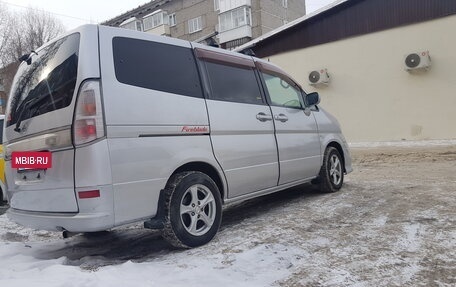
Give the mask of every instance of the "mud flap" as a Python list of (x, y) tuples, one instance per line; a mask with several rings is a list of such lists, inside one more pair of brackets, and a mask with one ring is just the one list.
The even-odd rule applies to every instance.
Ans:
[(163, 229), (164, 227), (165, 213), (165, 200), (164, 189), (160, 190), (160, 191), (158, 203), (157, 212), (155, 217), (150, 219), (149, 220), (144, 222), (144, 228), (151, 229)]

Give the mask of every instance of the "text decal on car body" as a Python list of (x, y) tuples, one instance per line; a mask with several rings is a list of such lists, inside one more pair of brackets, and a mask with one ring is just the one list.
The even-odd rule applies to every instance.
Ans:
[(181, 132), (186, 133), (208, 133), (209, 131), (208, 127), (204, 126), (183, 126), (181, 130)]
[(36, 169), (47, 169), (52, 167), (52, 157), (51, 152), (21, 152), (17, 151), (12, 153), (11, 158), (11, 164), (12, 168)]

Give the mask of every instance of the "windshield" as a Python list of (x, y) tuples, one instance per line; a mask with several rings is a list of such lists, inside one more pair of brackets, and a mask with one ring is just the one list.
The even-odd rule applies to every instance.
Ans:
[(79, 46), (79, 34), (77, 33), (60, 39), (38, 51), (38, 53), (32, 52), (30, 65), (25, 61), (20, 65), (11, 90), (10, 101), (7, 112), (9, 116), (8, 126), (29, 118), (66, 107), (71, 103), (76, 84)]

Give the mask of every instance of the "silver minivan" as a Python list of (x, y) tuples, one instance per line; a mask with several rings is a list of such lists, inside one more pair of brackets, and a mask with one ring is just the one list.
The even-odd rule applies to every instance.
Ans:
[[(71, 232), (96, 232), (142, 220), (147, 228), (162, 229), (162, 235), (175, 246), (193, 247), (208, 243), (220, 227), (223, 204), (244, 200), (282, 190), (308, 182), (318, 184), (323, 192), (335, 192), (342, 187), (344, 174), (352, 171), (350, 154), (337, 120), (318, 105), (320, 100), (317, 93), (306, 94), (292, 78), (274, 64), (253, 57), (176, 39), (123, 29), (94, 25), (84, 25), (52, 41), (24, 58), (15, 77), (8, 102), (4, 129), (7, 193), (10, 204), (8, 217), (19, 224), (37, 229)], [(12, 167), (12, 153), (20, 151), (51, 152), (52, 168), (25, 169)]]

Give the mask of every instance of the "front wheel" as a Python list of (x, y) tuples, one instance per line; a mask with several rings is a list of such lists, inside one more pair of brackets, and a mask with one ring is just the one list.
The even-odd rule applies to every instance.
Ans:
[(343, 184), (344, 176), (343, 164), (343, 160), (339, 152), (336, 148), (332, 147), (328, 147), (325, 151), (324, 155), (323, 164), (320, 171), (318, 180), (320, 191), (330, 193), (340, 190)]
[(217, 186), (211, 178), (204, 173), (191, 171), (179, 173), (172, 176), (165, 190), (165, 224), (162, 234), (165, 239), (171, 244), (176, 247), (187, 248), (200, 246), (206, 244), (214, 237), (218, 230), (221, 222), (222, 210), (221, 197)]

